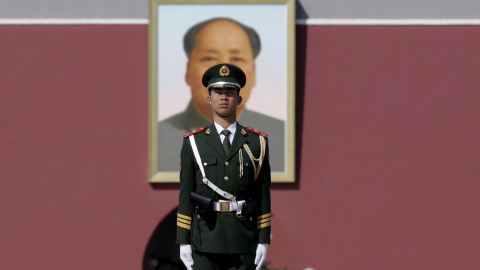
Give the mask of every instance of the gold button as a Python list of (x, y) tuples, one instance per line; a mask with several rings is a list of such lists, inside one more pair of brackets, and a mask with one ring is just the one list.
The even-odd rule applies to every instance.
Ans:
[(224, 179), (226, 181), (230, 180), (229, 179), (228, 176), (225, 176)]
[(201, 216), (199, 215), (196, 217), (199, 219), (201, 219)]
[(229, 164), (229, 162), (227, 160), (225, 163), (225, 166), (228, 166)]
[(247, 163), (244, 165), (249, 166), (249, 164)]
[(250, 220), (251, 221), (254, 219), (251, 217)]
[(205, 162), (204, 165), (205, 166), (209, 165)]

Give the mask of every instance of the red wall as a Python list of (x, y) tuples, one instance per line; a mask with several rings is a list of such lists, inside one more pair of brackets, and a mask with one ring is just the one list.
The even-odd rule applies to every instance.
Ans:
[[(356, 269), (479, 269), (480, 260), (476, 254), (480, 247), (480, 208), (479, 192), (480, 128), (479, 114), (480, 94), (480, 26), (297, 26), (297, 183), (293, 185), (273, 185), (273, 239), (268, 258), (277, 269), (287, 265), (290, 270), (307, 268), (345, 270)], [(148, 30), (146, 25), (46, 26), (5, 26), (0, 26), (0, 219), (0, 269), (140, 269), (145, 248), (153, 231), (162, 218), (177, 205), (177, 185), (151, 187), (147, 182), (147, 64)]]

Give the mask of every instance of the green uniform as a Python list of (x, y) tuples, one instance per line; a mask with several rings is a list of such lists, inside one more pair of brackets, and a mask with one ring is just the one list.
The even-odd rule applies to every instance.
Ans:
[[(179, 204), (177, 216), (177, 244), (191, 244), (193, 251), (199, 253), (230, 254), (253, 254), (258, 243), (270, 244), (271, 220), (270, 189), (271, 181), (267, 138), (266, 141), (264, 161), (256, 180), (254, 178), (255, 172), (252, 159), (243, 144), (247, 144), (254, 158), (258, 158), (261, 153), (260, 136), (266, 137), (266, 135), (257, 131), (242, 126), (237, 123), (236, 131), (229, 152), (225, 155), (219, 135), (214, 124), (210, 126), (185, 135), (181, 152), (180, 187)], [(188, 199), (192, 191), (214, 199), (213, 201), (226, 200), (202, 182), (202, 175), (194, 156), (188, 136), (194, 136), (205, 172), (207, 178), (219, 188), (235, 196), (238, 200), (255, 200), (257, 204), (257, 210), (253, 215), (237, 217), (235, 212), (213, 212), (216, 217), (215, 228), (209, 229), (204, 219), (196, 211)], [(258, 162), (254, 162), (257, 167)]]

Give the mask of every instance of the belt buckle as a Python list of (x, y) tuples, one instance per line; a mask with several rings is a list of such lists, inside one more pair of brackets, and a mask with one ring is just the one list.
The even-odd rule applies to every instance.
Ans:
[(220, 212), (230, 212), (230, 202), (220, 202)]

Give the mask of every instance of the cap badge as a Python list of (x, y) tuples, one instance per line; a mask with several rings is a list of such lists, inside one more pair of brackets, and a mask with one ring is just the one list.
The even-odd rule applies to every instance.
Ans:
[(229, 74), (229, 70), (227, 66), (223, 65), (220, 69), (219, 73), (220, 73), (221, 76), (228, 76)]

